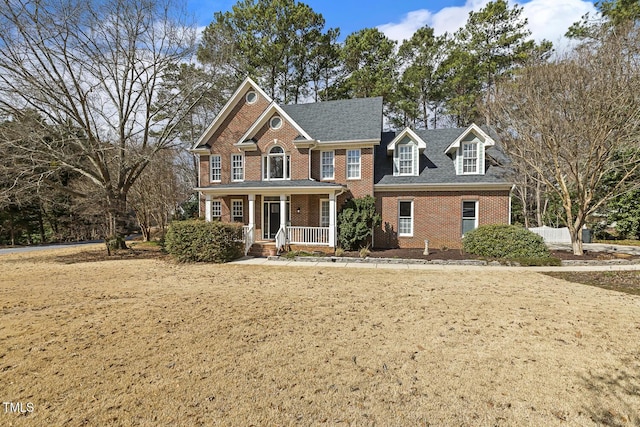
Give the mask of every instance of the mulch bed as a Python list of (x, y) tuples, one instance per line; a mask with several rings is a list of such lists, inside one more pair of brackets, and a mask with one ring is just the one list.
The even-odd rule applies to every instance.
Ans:
[[(373, 249), (368, 256), (371, 258), (390, 258), (413, 259), (436, 260), (456, 260), (481, 259), (482, 257), (466, 253), (459, 249), (450, 249), (446, 250), (436, 249), (430, 249), (429, 255), (423, 255), (423, 249), (405, 249), (398, 248), (394, 249)], [(640, 258), (640, 257), (624, 254), (612, 254), (600, 252), (593, 252), (585, 251), (584, 256), (578, 256), (569, 251), (555, 250), (551, 251), (553, 256), (562, 260), (576, 260), (591, 261), (621, 259), (627, 259), (631, 260)], [(343, 256), (350, 257), (360, 257), (359, 251), (346, 251)]]

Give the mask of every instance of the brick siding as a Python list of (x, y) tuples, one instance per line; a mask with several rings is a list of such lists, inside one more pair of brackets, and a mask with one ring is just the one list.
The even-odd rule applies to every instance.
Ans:
[[(382, 225), (375, 230), (374, 246), (380, 248), (424, 248), (424, 240), (428, 238), (430, 247), (439, 248), (461, 248), (462, 220), (462, 201), (478, 201), (478, 225), (494, 224), (498, 223), (505, 224), (509, 222), (509, 191), (498, 191), (458, 192), (448, 191), (446, 192), (376, 192), (377, 208), (382, 217)], [(398, 203), (402, 200), (412, 200), (414, 205), (413, 237), (398, 236)]]

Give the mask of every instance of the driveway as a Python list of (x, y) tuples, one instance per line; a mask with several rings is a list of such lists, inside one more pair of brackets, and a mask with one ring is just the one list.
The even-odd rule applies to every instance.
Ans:
[(21, 253), (31, 252), (35, 251), (57, 249), (61, 248), (65, 248), (78, 247), (90, 244), (102, 243), (102, 240), (94, 240), (90, 241), (78, 242), (61, 243), (45, 245), (23, 246), (18, 247), (14, 247), (0, 248), (0, 255), (6, 254)]

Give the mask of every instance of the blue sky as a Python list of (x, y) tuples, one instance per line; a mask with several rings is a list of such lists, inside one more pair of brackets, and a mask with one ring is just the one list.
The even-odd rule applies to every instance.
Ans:
[[(330, 0), (306, 0), (315, 12), (323, 14), (328, 26), (341, 28), (341, 40), (352, 32), (369, 27), (378, 27), (389, 37), (396, 40), (407, 38), (421, 26), (428, 25), (434, 28), (436, 33), (453, 32), (466, 21), (469, 11), (481, 9), (490, 0)], [(545, 38), (557, 44), (562, 44), (562, 36), (570, 24), (578, 20), (587, 12), (596, 12), (592, 0), (509, 0), (510, 4), (518, 4), (524, 8), (523, 14), (527, 17), (534, 39), (539, 40)], [(212, 21), (214, 12), (229, 10), (236, 1), (226, 0), (187, 0), (188, 7), (196, 16), (199, 25), (205, 26)]]

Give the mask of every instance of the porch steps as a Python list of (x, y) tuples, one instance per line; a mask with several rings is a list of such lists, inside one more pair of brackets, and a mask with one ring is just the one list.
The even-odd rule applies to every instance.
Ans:
[(247, 255), (255, 257), (264, 257), (275, 256), (277, 252), (275, 242), (269, 241), (263, 242), (255, 242), (249, 250)]

